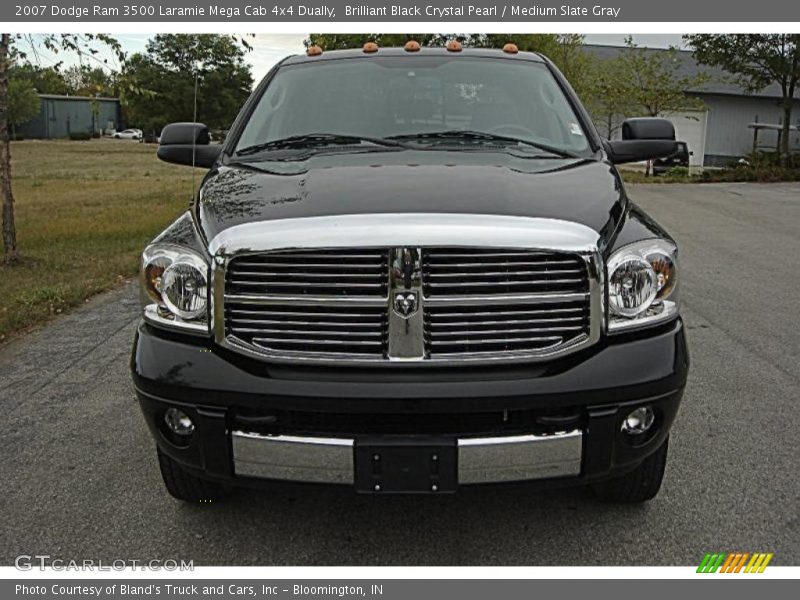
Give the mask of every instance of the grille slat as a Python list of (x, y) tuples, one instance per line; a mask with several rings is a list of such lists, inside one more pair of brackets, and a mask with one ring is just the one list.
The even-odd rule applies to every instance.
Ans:
[[(284, 268), (287, 269), (296, 269), (299, 265), (303, 267), (311, 269), (332, 270), (337, 271), (341, 269), (341, 264), (332, 262), (330, 263), (303, 263), (299, 261), (277, 262), (258, 262), (238, 261), (237, 266), (243, 269), (259, 268), (276, 269)], [(382, 263), (376, 260), (376, 262), (364, 263), (351, 263), (352, 269), (376, 269), (382, 267)]]
[[(320, 339), (313, 342), (314, 345), (330, 346), (331, 345), (349, 345), (372, 346), (382, 346), (382, 341), (364, 340), (348, 340)], [(296, 345), (308, 343), (308, 340), (303, 338), (284, 338), (262, 337), (253, 337), (252, 341), (257, 344), (267, 343), (269, 346), (278, 345)]]
[[(294, 310), (289, 311), (279, 310), (279, 307), (274, 307), (271, 313), (285, 317), (303, 316), (309, 319), (320, 318), (327, 318), (332, 319), (336, 318), (347, 319), (369, 317), (372, 313), (360, 312), (313, 312), (313, 309), (306, 312)], [(239, 309), (233, 308), (228, 311), (234, 315), (241, 315), (260, 316), (265, 313), (260, 310)], [(279, 322), (287, 322), (282, 320)]]
[(266, 325), (297, 326), (343, 328), (369, 328), (373, 325), (369, 323), (359, 323), (350, 321), (344, 322), (321, 321), (307, 320), (302, 321), (294, 320), (264, 319), (237, 319), (237, 323), (248, 325)]
[(437, 283), (435, 295), (441, 295), (443, 290), (479, 287), (489, 287), (526, 286), (546, 286), (561, 285), (580, 284), (583, 280), (579, 278), (559, 279), (547, 279), (543, 280), (527, 279), (520, 282), (510, 278), (515, 276), (510, 274), (493, 281), (463, 281), (456, 283)]
[[(426, 261), (426, 265), (446, 265), (450, 268), (468, 268), (484, 269), (488, 266), (492, 268), (523, 267), (542, 267), (546, 269), (575, 265), (574, 261), (568, 260), (554, 260), (532, 261), (528, 259), (521, 258), (521, 259), (514, 261), (505, 260), (496, 262), (492, 261), (474, 262), (459, 262), (455, 263), (448, 261), (444, 261), (440, 263), (436, 263), (431, 260)], [(469, 258), (476, 258), (472, 256)]]
[(514, 271), (510, 270), (500, 271), (484, 272), (480, 271), (470, 272), (459, 272), (433, 273), (429, 275), (430, 280), (442, 279), (465, 278), (487, 278), (510, 277), (523, 277), (528, 278), (532, 276), (553, 275), (564, 275), (583, 276), (583, 271), (579, 269), (541, 270)]
[(580, 325), (576, 326), (548, 327), (543, 327), (491, 329), (466, 329), (450, 331), (444, 331), (438, 332), (438, 336), (442, 339), (453, 337), (467, 337), (479, 335), (482, 336), (496, 336), (505, 335), (513, 338), (517, 334), (532, 334), (539, 333), (580, 331), (584, 328)]
[(523, 325), (529, 325), (533, 327), (541, 323), (545, 324), (579, 322), (584, 321), (583, 317), (565, 317), (563, 318), (520, 320), (519, 319), (476, 321), (443, 321), (437, 322), (437, 327), (442, 329), (457, 327), (463, 328), (468, 327), (490, 327), (500, 325), (512, 325), (516, 326)]
[(250, 333), (262, 335), (303, 335), (327, 337), (334, 339), (341, 337), (344, 338), (377, 338), (379, 342), (382, 336), (380, 332), (337, 331), (333, 330), (315, 329), (295, 329), (273, 328), (262, 328), (232, 327), (231, 331), (235, 333)]

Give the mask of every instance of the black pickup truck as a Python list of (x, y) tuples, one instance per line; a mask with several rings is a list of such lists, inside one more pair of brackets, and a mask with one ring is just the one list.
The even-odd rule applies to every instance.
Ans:
[(615, 164), (674, 154), (674, 129), (660, 119), (629, 119), (619, 141), (602, 140), (568, 82), (545, 56), (505, 49), (422, 48), (411, 42), (405, 47), (322, 52), (318, 47), (281, 61), (263, 80), (246, 103), (223, 144), (209, 144), (208, 128), (198, 123), (171, 124), (162, 131), (158, 153), (161, 160), (208, 168), (192, 206), (143, 251), (141, 275), (143, 310), (133, 349), (132, 372), (138, 401), (155, 441), (164, 484), (173, 497), (194, 502), (216, 498), (236, 487), (282, 480), (350, 485), (359, 493), (449, 493), (469, 484), (539, 480), (547, 484), (587, 484), (607, 501), (640, 502), (656, 496), (664, 476), (669, 432), (681, 400), (690, 360), (678, 307), (677, 246), (668, 234), (628, 198)]

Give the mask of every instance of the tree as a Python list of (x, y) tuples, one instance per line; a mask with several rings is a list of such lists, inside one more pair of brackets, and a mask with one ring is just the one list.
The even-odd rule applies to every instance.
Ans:
[(27, 82), (23, 80), (14, 79), (10, 79), (8, 85), (8, 122), (12, 130), (12, 137), (16, 140), (16, 126), (24, 123), (30, 120), (39, 113), (40, 107), (40, 99), (35, 89)]
[[(671, 47), (665, 50), (654, 51), (637, 46), (629, 36), (626, 40), (626, 49), (619, 55), (615, 73), (620, 87), (619, 91), (629, 99), (632, 113), (651, 117), (662, 116), (685, 110), (699, 110), (704, 106), (701, 100), (691, 96), (691, 90), (699, 90), (711, 79), (706, 73), (690, 74), (683, 74), (677, 48)], [(650, 161), (647, 162), (646, 175), (650, 174)]]
[(14, 202), (11, 175), (11, 160), (9, 126), (10, 119), (9, 76), (15, 61), (28, 59), (25, 47), (37, 57), (40, 46), (55, 54), (61, 51), (76, 53), (80, 58), (93, 59), (102, 64), (106, 61), (97, 57), (99, 50), (93, 46), (98, 43), (108, 46), (121, 61), (125, 56), (118, 41), (112, 37), (105, 34), (22, 34), (14, 36), (10, 34), (0, 34), (0, 194), (2, 194), (2, 227), (4, 255), (3, 264), (10, 265), (19, 261), (14, 213)]
[(619, 66), (627, 76), (625, 80), (621, 82), (630, 98), (632, 105), (638, 107), (645, 116), (662, 116), (684, 110), (699, 109), (703, 107), (703, 102), (686, 92), (701, 89), (711, 78), (705, 73), (687, 75), (682, 73), (682, 65), (677, 56), (678, 50), (674, 46), (664, 50), (654, 51), (637, 46), (629, 36), (626, 41), (626, 49), (621, 53)]
[(700, 63), (719, 67), (732, 74), (747, 89), (752, 92), (760, 91), (771, 84), (777, 84), (781, 88), (783, 114), (780, 144), (780, 158), (782, 166), (790, 166), (789, 138), (794, 98), (800, 86), (800, 34), (764, 34), (724, 35), (696, 34), (683, 37), (693, 49), (696, 60)]
[(633, 104), (626, 85), (629, 76), (619, 58), (595, 61), (590, 72), (587, 76), (586, 91), (583, 96), (585, 105), (591, 114), (596, 127), (603, 137), (610, 139), (616, 134), (625, 118), (641, 114), (641, 108)]
[(306, 47), (313, 45), (319, 46), (324, 50), (335, 50), (361, 48), (366, 42), (376, 42), (380, 47), (403, 46), (408, 40), (415, 40), (423, 46), (444, 46), (448, 38), (442, 34), (389, 34), (375, 33), (353, 34), (329, 34), (311, 33), (304, 43)]
[(105, 70), (98, 66), (74, 65), (70, 67), (63, 72), (63, 78), (68, 86), (70, 94), (80, 96), (87, 96), (92, 97), (96, 95), (114, 97), (118, 95), (116, 83), (114, 74)]
[(146, 52), (134, 54), (125, 63), (120, 78), (120, 98), (130, 121), (144, 130), (159, 130), (166, 124), (176, 121), (192, 121), (195, 117), (195, 83), (197, 86), (197, 117), (212, 128), (223, 129), (228, 128), (251, 91), (253, 82), (249, 66), (244, 61), (245, 52), (251, 48), (245, 39), (231, 35), (203, 34), (160, 34), (148, 42)]
[(304, 42), (305, 46), (317, 45), (326, 50), (361, 48), (364, 43), (372, 41), (382, 47), (403, 46), (408, 40), (415, 40), (425, 47), (444, 47), (449, 40), (455, 39), (467, 47), (492, 48), (501, 48), (509, 42), (515, 43), (521, 51), (539, 52), (550, 58), (569, 80), (579, 95), (584, 91), (584, 84), (590, 71), (591, 58), (582, 50), (583, 36), (570, 34), (566, 35), (546, 34), (460, 34), (456, 35), (440, 34), (393, 34), (377, 33), (355, 34), (326, 34), (312, 33)]
[(9, 68), (9, 80), (26, 82), (40, 94), (52, 94), (61, 95), (73, 93), (69, 85), (60, 71), (52, 67), (42, 67), (26, 62), (21, 62), (17, 61)]
[(8, 71), (11, 60), (9, 55), (10, 41), (10, 34), (0, 34), (0, 191), (3, 197), (3, 207), (2, 212), (3, 224), (4, 264), (10, 264), (17, 261), (18, 257), (14, 216), (14, 202), (11, 181), (10, 146), (8, 127), (9, 89)]

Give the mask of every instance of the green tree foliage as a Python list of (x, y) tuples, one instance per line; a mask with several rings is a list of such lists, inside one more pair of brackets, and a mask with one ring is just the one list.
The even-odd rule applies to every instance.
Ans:
[(423, 46), (444, 46), (449, 37), (442, 34), (389, 34), (375, 33), (353, 34), (327, 34), (313, 33), (303, 42), (306, 47), (313, 45), (319, 46), (324, 50), (335, 50), (361, 48), (366, 42), (374, 42), (382, 47), (403, 46), (408, 40), (416, 40)]
[(641, 115), (642, 111), (641, 107), (634, 104), (628, 90), (629, 73), (626, 72), (622, 60), (618, 58), (605, 60), (594, 60), (591, 70), (587, 74), (585, 85), (586, 89), (582, 97), (587, 110), (591, 113), (595, 126), (601, 136), (610, 139), (618, 132), (625, 118)]
[(8, 121), (11, 126), (12, 132), (12, 137), (16, 138), (16, 126), (24, 123), (30, 120), (38, 114), (40, 109), (40, 99), (35, 89), (27, 82), (23, 80), (14, 79), (9, 80), (8, 93)]
[(245, 53), (251, 48), (245, 39), (230, 35), (204, 34), (160, 34), (148, 42), (146, 52), (134, 54), (125, 62), (118, 84), (121, 99), (130, 123), (148, 131), (157, 131), (170, 122), (194, 120), (194, 107), (195, 77), (197, 84), (197, 119), (214, 129), (228, 128), (251, 91), (253, 83), (250, 67), (244, 61)]
[(85, 65), (74, 65), (63, 71), (62, 76), (69, 88), (69, 93), (73, 95), (84, 96), (97, 96), (116, 97), (118, 93), (115, 74), (104, 69), (98, 66), (93, 67)]
[(711, 78), (706, 74), (683, 74), (677, 48), (671, 47), (666, 50), (653, 51), (636, 45), (630, 37), (626, 41), (627, 48), (618, 56), (619, 64), (616, 71), (620, 84), (630, 99), (632, 106), (646, 116), (662, 116), (685, 110), (700, 110), (704, 105), (700, 100), (687, 94), (687, 90), (700, 90)]
[(800, 34), (697, 34), (688, 35), (684, 38), (694, 50), (696, 60), (700, 63), (719, 67), (730, 73), (744, 86), (752, 92), (759, 91), (772, 84), (777, 84), (781, 89), (783, 114), (780, 153), (782, 166), (788, 166), (791, 161), (789, 147), (790, 129), (794, 99), (800, 89)]
[(583, 36), (578, 35), (532, 34), (460, 34), (456, 35), (444, 34), (386, 34), (378, 33), (356, 34), (326, 34), (312, 33), (304, 42), (305, 46), (318, 45), (324, 50), (359, 48), (365, 43), (372, 41), (383, 47), (394, 47), (403, 46), (408, 40), (415, 40), (425, 47), (444, 47), (448, 41), (453, 39), (460, 42), (466, 47), (489, 48), (501, 48), (509, 42), (515, 43), (521, 51), (542, 53), (553, 61), (565, 75), (580, 96), (585, 90), (591, 69), (592, 59), (582, 50)]
[(52, 67), (42, 67), (26, 62), (13, 64), (8, 71), (9, 80), (27, 84), (39, 93), (46, 94), (58, 94), (60, 95), (72, 93), (69, 85), (61, 72)]
[(508, 43), (514, 43), (521, 52), (537, 52), (549, 58), (561, 71), (580, 97), (587, 93), (593, 59), (583, 49), (584, 36), (575, 34), (482, 34), (469, 36), (468, 44), (476, 47), (501, 48)]

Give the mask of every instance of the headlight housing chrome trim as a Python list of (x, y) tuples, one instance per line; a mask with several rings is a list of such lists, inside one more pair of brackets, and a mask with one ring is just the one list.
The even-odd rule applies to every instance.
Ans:
[[(620, 333), (661, 324), (675, 318), (679, 314), (677, 246), (669, 240), (653, 238), (626, 245), (612, 254), (607, 262), (608, 318), (608, 334)], [(630, 301), (637, 296), (641, 297), (635, 305)], [(619, 273), (623, 269), (627, 269), (627, 273)]]
[[(180, 245), (156, 242), (147, 247), (142, 255), (140, 275), (142, 308), (144, 320), (155, 326), (197, 335), (209, 336), (209, 294), (210, 272), (208, 261), (194, 250)], [(175, 301), (166, 294), (163, 287), (165, 276), (179, 267), (196, 270), (196, 278), (203, 284), (190, 289), (185, 293), (194, 295), (195, 303), (194, 307), (188, 310), (177, 305)], [(176, 285), (181, 285), (171, 277)]]

